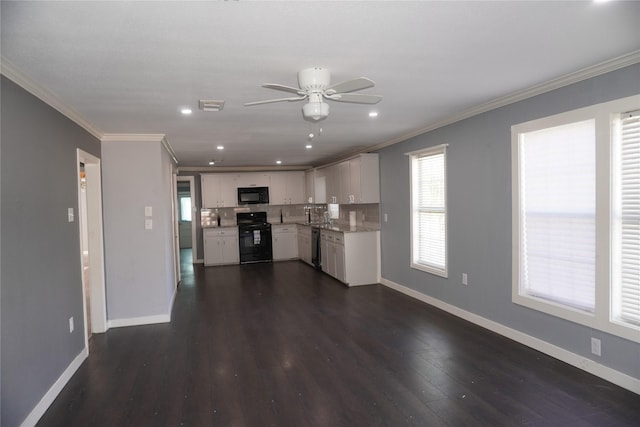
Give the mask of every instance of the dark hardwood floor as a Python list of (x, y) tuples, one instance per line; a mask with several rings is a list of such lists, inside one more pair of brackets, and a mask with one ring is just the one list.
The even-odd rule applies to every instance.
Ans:
[(206, 268), (185, 266), (170, 324), (111, 329), (107, 334), (93, 334), (89, 356), (43, 417), (39, 426), (532, 426), (640, 426), (640, 396), (627, 391), (549, 357), (380, 285), (348, 288), (298, 261), (278, 263)]

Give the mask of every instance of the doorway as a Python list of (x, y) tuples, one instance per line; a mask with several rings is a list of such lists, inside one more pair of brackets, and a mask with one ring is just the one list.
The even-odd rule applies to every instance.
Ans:
[(180, 256), (180, 266), (181, 274), (193, 274), (193, 263), (196, 258), (196, 224), (197, 218), (195, 206), (195, 199), (194, 176), (177, 176), (176, 183), (176, 195), (177, 199), (176, 203), (178, 236), (178, 244)]
[(88, 351), (88, 342), (93, 332), (101, 333), (107, 330), (104, 270), (103, 235), (102, 207), (100, 159), (79, 149), (77, 153), (78, 201), (78, 207), (81, 269), (85, 336), (85, 345)]

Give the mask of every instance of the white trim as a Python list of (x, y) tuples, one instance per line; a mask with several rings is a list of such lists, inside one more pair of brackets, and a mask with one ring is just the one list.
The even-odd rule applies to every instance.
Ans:
[(441, 145), (432, 146), (425, 148), (420, 149), (405, 153), (404, 154), (404, 155), (409, 156), (420, 156), (427, 155), (432, 153), (436, 153), (445, 152), (447, 147), (450, 145), (448, 144), (439, 144)]
[(200, 264), (204, 264), (204, 259), (197, 259), (194, 261), (194, 265), (195, 263)]
[(103, 142), (161, 142), (165, 138), (165, 134), (114, 134), (108, 133), (102, 135), (101, 140)]
[(175, 153), (171, 145), (168, 140), (166, 136), (162, 138), (161, 142), (163, 146), (170, 156), (176, 165), (179, 163)]
[(437, 121), (427, 126), (379, 144), (365, 148), (362, 152), (376, 151), (386, 147), (465, 119), (548, 92), (591, 78), (611, 72), (640, 62), (640, 50), (632, 52), (600, 63), (528, 88), (493, 100)]
[[(448, 197), (447, 190), (448, 186), (447, 167), (447, 152), (448, 144), (441, 144), (439, 145), (420, 149), (405, 154), (409, 159), (410, 183), (410, 259), (409, 267), (445, 278), (448, 278), (449, 257), (448, 256), (449, 241), (448, 232), (449, 227), (448, 214)], [(444, 267), (433, 266), (416, 262), (416, 245), (415, 237), (419, 231), (415, 227), (416, 216), (415, 215), (414, 197), (416, 190), (414, 180), (416, 160), (421, 158), (439, 155), (443, 155), (443, 170), (444, 178), (443, 182), (444, 192), (444, 217), (445, 221), (444, 252)]]
[(74, 359), (63, 372), (41, 399), (25, 419), (20, 426), (23, 427), (30, 427), (35, 426), (40, 419), (74, 374), (79, 368), (83, 362), (88, 356), (88, 349), (84, 348)]
[[(613, 320), (611, 314), (610, 254), (611, 250), (609, 232), (610, 223), (611, 141), (610, 122), (613, 114), (636, 109), (640, 103), (640, 94), (585, 107), (517, 124), (511, 127), (512, 237), (512, 302), (542, 312), (636, 342), (640, 342), (640, 328), (631, 324), (624, 324)], [(574, 309), (565, 305), (534, 297), (523, 293), (520, 288), (520, 264), (519, 253), (521, 245), (520, 204), (520, 134), (546, 128), (558, 126), (587, 119), (595, 119), (596, 123), (596, 238), (596, 275), (595, 290), (596, 294), (595, 311), (591, 313)]]
[(4, 57), (0, 57), (0, 73), (19, 86), (59, 112), (98, 139), (102, 138), (102, 132), (96, 128), (76, 111), (63, 102), (52, 93), (40, 85), (20, 71), (8, 61)]
[(635, 393), (640, 395), (640, 379), (636, 378), (554, 345), (524, 333), (442, 301), (384, 278), (381, 278), (381, 284), (411, 297), (438, 308), (463, 319), (546, 354)]
[[(117, 319), (112, 319), (108, 321), (109, 328), (134, 326), (155, 324), (162, 323), (170, 323), (171, 319), (171, 314), (170, 310), (168, 314), (155, 315), (149, 316), (144, 316), (131, 318)], [(173, 302), (173, 298), (170, 303), (172, 308)]]
[(195, 176), (183, 176), (177, 175), (176, 180), (179, 182), (189, 182), (190, 186), (191, 208), (192, 219), (191, 224), (192, 246), (192, 263), (196, 260), (197, 255), (196, 224), (195, 220), (196, 216), (197, 210), (195, 203)]
[(173, 292), (172, 297), (171, 297), (169, 306), (168, 313), (169, 322), (171, 322), (171, 318), (173, 306), (177, 296), (178, 288), (177, 286), (173, 288)]
[(219, 172), (244, 172), (246, 171), (251, 172), (274, 171), (280, 172), (287, 171), (306, 171), (314, 168), (312, 167), (314, 166), (305, 165), (301, 166), (201, 166), (184, 166), (178, 167), (178, 173), (189, 172), (214, 173)]

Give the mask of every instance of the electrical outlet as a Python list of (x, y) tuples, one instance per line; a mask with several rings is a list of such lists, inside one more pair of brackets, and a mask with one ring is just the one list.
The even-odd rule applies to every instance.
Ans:
[(72, 208), (68, 208), (68, 213), (67, 211), (68, 217), (68, 222), (74, 222), (74, 209)]
[(388, 214), (386, 213), (384, 213), (384, 221), (385, 223), (388, 222)]
[(601, 340), (596, 338), (591, 337), (591, 351), (594, 355), (601, 356)]
[(74, 320), (73, 316), (69, 318), (69, 333), (73, 333), (74, 329)]
[(462, 278), (461, 280), (463, 285), (468, 285), (468, 275), (466, 273), (462, 273)]

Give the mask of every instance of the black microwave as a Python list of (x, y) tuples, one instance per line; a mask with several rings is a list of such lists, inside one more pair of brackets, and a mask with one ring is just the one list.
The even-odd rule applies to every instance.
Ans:
[(268, 187), (241, 187), (237, 189), (238, 201), (238, 205), (257, 204), (269, 204), (269, 194)]

